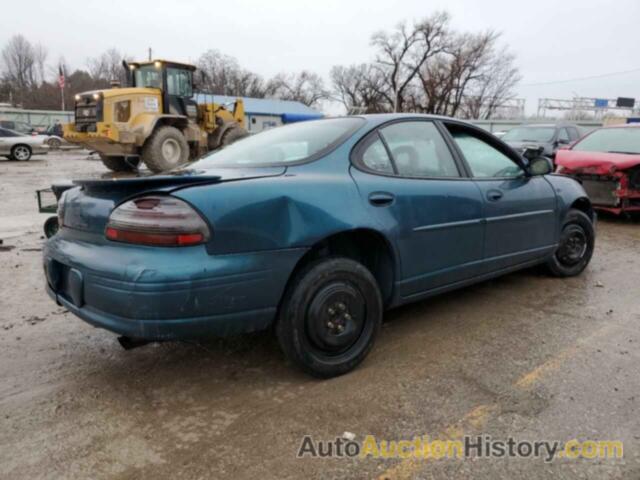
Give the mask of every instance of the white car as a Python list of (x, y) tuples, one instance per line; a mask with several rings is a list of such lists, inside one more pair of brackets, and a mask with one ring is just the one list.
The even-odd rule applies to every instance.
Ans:
[(0, 156), (4, 156), (11, 160), (26, 161), (30, 159), (33, 154), (46, 154), (50, 148), (46, 143), (47, 137), (32, 135), (26, 135), (4, 128), (0, 128)]

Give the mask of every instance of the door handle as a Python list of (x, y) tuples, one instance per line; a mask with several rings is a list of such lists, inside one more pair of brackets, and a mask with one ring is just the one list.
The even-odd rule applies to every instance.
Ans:
[(500, 200), (503, 196), (503, 191), (493, 189), (488, 191), (486, 195), (488, 200), (492, 201), (496, 201)]
[(369, 195), (369, 202), (374, 206), (386, 206), (392, 204), (395, 198), (393, 194), (386, 192), (374, 192)]

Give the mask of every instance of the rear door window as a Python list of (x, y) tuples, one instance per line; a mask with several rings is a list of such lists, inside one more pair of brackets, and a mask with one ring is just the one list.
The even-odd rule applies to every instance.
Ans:
[(382, 128), (380, 132), (387, 145), (399, 176), (412, 177), (426, 177), (430, 178), (445, 177), (461, 177), (451, 153), (437, 128), (432, 122), (418, 121), (408, 121), (395, 123)]
[(366, 168), (376, 172), (387, 174), (393, 174), (394, 172), (392, 163), (385, 146), (379, 136), (376, 134), (367, 139), (368, 146), (366, 146), (363, 152), (361, 161)]

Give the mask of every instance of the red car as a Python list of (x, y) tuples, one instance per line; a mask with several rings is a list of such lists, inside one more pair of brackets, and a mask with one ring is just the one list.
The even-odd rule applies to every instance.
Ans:
[(640, 124), (628, 124), (597, 129), (585, 136), (567, 149), (558, 151), (555, 162), (558, 167), (557, 172), (575, 177), (581, 181), (595, 208), (617, 214), (627, 212), (640, 211)]

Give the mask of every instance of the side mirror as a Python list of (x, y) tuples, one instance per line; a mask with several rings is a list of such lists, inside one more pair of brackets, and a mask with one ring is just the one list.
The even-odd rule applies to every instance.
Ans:
[(545, 175), (553, 172), (554, 167), (552, 162), (548, 157), (539, 156), (538, 157), (531, 159), (528, 166), (528, 171), (531, 176)]

